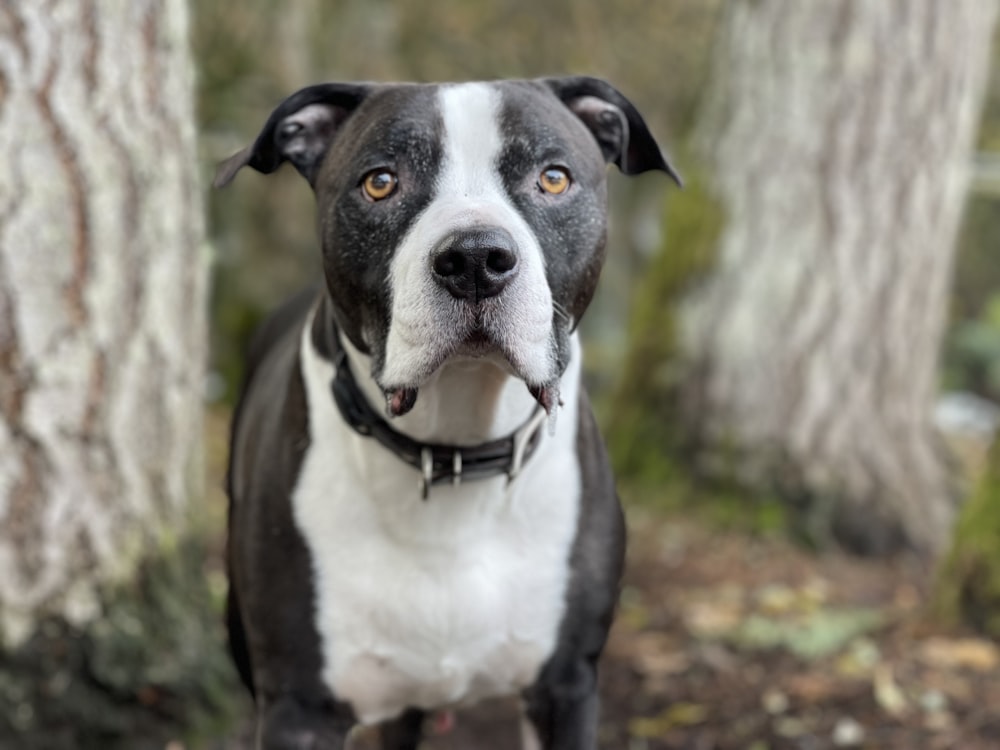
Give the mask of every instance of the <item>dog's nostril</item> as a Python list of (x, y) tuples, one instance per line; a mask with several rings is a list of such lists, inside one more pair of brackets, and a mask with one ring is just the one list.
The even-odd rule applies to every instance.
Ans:
[(498, 273), (505, 273), (513, 269), (517, 262), (517, 258), (512, 251), (505, 249), (492, 249), (488, 254), (486, 264), (488, 269)]
[(461, 252), (455, 251), (449, 251), (440, 254), (435, 259), (433, 265), (434, 272), (440, 276), (445, 277), (455, 276), (464, 273), (466, 266), (466, 261), (465, 257)]

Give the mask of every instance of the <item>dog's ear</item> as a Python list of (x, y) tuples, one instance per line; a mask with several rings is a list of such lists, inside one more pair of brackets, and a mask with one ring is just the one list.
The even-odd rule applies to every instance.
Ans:
[(658, 169), (666, 173), (680, 185), (680, 177), (664, 156), (642, 117), (633, 104), (610, 83), (596, 78), (580, 76), (541, 79), (592, 132), (608, 163), (615, 163), (624, 174), (631, 175)]
[(285, 160), (289, 161), (313, 185), (320, 164), (340, 126), (369, 93), (372, 87), (364, 84), (328, 83), (307, 87), (289, 96), (271, 114), (254, 143), (220, 163), (212, 186), (220, 188), (228, 185), (242, 167), (249, 166), (265, 175), (274, 172)]

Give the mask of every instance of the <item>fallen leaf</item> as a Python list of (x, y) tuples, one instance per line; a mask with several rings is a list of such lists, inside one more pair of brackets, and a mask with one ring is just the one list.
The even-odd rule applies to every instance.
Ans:
[(691, 666), (691, 658), (683, 651), (662, 652), (658, 651), (640, 651), (634, 655), (632, 663), (637, 672), (648, 677), (655, 677), (678, 674), (683, 672)]
[(816, 704), (824, 701), (837, 692), (838, 683), (834, 678), (824, 675), (804, 673), (792, 677), (786, 684), (786, 688), (791, 695), (809, 704)]
[(631, 736), (639, 738), (660, 738), (672, 729), (696, 725), (704, 722), (708, 715), (708, 709), (703, 705), (685, 702), (673, 703), (659, 714), (652, 717), (635, 717), (629, 721), (629, 732)]
[(723, 588), (719, 590), (700, 594), (685, 605), (683, 613), (684, 622), (689, 631), (697, 637), (714, 638), (725, 636), (738, 628), (743, 618), (744, 612), (741, 594), (737, 591)]
[(845, 652), (838, 657), (834, 665), (837, 674), (850, 678), (865, 678), (869, 676), (876, 664), (880, 661), (881, 653), (877, 643), (868, 637), (860, 637), (853, 640)]
[(640, 592), (635, 587), (627, 586), (622, 590), (619, 600), (620, 605), (618, 617), (618, 621), (634, 630), (641, 630), (649, 624), (651, 618), (649, 609), (646, 605)]
[(833, 654), (858, 635), (876, 628), (882, 623), (882, 616), (878, 611), (869, 609), (846, 609), (842, 610), (817, 610), (806, 617), (789, 620), (767, 618), (760, 615), (750, 615), (732, 635), (737, 644), (749, 648), (785, 648), (803, 659), (817, 659)]
[(794, 738), (803, 736), (810, 731), (810, 726), (804, 719), (796, 717), (781, 717), (775, 721), (774, 726), (775, 732), (779, 735), (786, 738)]
[(948, 711), (936, 711), (927, 714), (924, 719), (924, 726), (931, 731), (941, 732), (950, 730), (954, 728), (956, 722), (954, 714)]
[(920, 646), (919, 655), (926, 664), (940, 668), (969, 669), (981, 672), (992, 672), (1000, 663), (1000, 650), (992, 643), (983, 639), (972, 638), (950, 639), (938, 637), (928, 639)]
[(774, 615), (785, 613), (798, 609), (800, 597), (796, 590), (788, 586), (780, 584), (771, 584), (760, 589), (755, 596), (757, 605), (765, 614)]
[(873, 692), (877, 703), (886, 713), (895, 718), (901, 717), (907, 712), (909, 705), (905, 695), (895, 680), (891, 666), (887, 664), (880, 664), (875, 668), (873, 678)]

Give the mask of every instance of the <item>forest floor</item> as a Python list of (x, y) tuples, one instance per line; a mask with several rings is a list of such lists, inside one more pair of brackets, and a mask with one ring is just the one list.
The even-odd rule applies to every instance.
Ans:
[[(865, 560), (839, 553), (816, 554), (777, 535), (718, 528), (700, 516), (629, 507), (630, 539), (626, 575), (616, 622), (601, 664), (602, 720), (600, 730), (600, 750), (822, 750), (838, 748), (881, 750), (983, 750), (1000, 748), (1000, 649), (996, 643), (937, 625), (927, 614), (927, 597), (933, 575), (913, 559)], [(510, 750), (519, 747), (514, 705), (499, 704), (459, 714), (452, 730), (429, 739), (425, 750)], [(246, 724), (237, 736), (212, 745), (213, 750), (245, 750), (251, 747)], [(376, 747), (363, 732), (352, 742), (352, 750)]]
[(913, 560), (871, 561), (833, 553), (816, 555), (779, 537), (710, 530), (694, 522), (631, 513), (632, 538), (623, 601), (604, 661), (602, 747), (611, 750), (818, 750), (853, 747), (886, 750), (975, 750), (1000, 747), (1000, 650), (992, 642), (933, 625), (925, 613), (930, 574)]
[[(816, 555), (777, 537), (707, 529), (703, 523), (632, 510), (628, 566), (619, 613), (602, 664), (601, 750), (822, 750), (842, 747), (887, 750), (983, 750), (1000, 748), (1000, 650), (993, 642), (934, 626), (925, 615), (928, 574), (912, 561), (875, 562), (833, 553)], [(428, 741), (427, 750), (516, 749), (517, 730), (512, 706), (502, 704), (458, 717), (454, 730)], [(360, 737), (354, 747), (375, 747)]]

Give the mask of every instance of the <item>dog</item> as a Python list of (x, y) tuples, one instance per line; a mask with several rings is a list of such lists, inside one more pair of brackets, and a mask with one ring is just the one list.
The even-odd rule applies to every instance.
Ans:
[(680, 181), (632, 102), (606, 81), (584, 77), (458, 84), (319, 84), (290, 95), (270, 115), (254, 143), (220, 164), (214, 184), (226, 186), (244, 165), (268, 175), (287, 161), (312, 185), (325, 278), (319, 290), (298, 295), (264, 322), (250, 343), (244, 385), (233, 419), (229, 468), (228, 623), (234, 659), (256, 702), (258, 749), (343, 748), (354, 724), (377, 725), (384, 750), (417, 750), (425, 714), (498, 696), (520, 696), (525, 748), (585, 750), (597, 747), (597, 663), (612, 621), (623, 564), (625, 532), (612, 472), (582, 385), (577, 325), (591, 299), (605, 258), (608, 163), (628, 176), (656, 169)]

